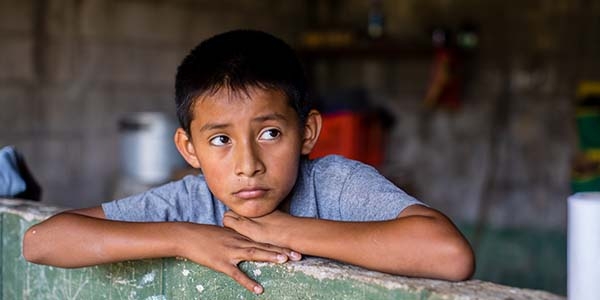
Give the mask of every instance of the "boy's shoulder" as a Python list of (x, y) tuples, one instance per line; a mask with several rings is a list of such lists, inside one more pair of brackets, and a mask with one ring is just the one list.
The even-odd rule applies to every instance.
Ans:
[(305, 217), (317, 217), (325, 219), (343, 221), (375, 221), (388, 220), (394, 218), (406, 207), (413, 204), (420, 204), (419, 201), (407, 194), (377, 171), (375, 168), (364, 163), (336, 155), (331, 155), (305, 162), (292, 199), (292, 214)]
[(188, 221), (207, 224), (217, 224), (222, 220), (219, 218), (215, 218), (216, 212), (223, 213), (226, 209), (220, 202), (215, 200), (207, 185), (203, 175), (200, 174), (196, 175), (188, 175), (180, 179), (155, 187), (144, 192), (101, 204), (105, 214), (108, 219), (127, 221)]
[(354, 168), (362, 164), (361, 162), (347, 158), (343, 156), (335, 154), (330, 154), (332, 155), (328, 155), (310, 160), (310, 164), (311, 164), (313, 168), (327, 169), (333, 167), (337, 167)]
[(361, 169), (365, 169), (371, 171), (375, 171), (375, 169), (367, 164), (338, 155), (328, 155), (323, 157), (312, 160), (308, 162), (307, 167), (312, 176), (323, 176), (325, 180), (331, 177), (343, 176), (345, 177), (351, 175), (351, 173)]
[(326, 194), (336, 191), (338, 192), (351, 186), (369, 184), (375, 181), (386, 180), (376, 169), (367, 164), (338, 155), (328, 155), (323, 157), (307, 161), (302, 168), (302, 181), (306, 184), (313, 186), (318, 191), (325, 190)]

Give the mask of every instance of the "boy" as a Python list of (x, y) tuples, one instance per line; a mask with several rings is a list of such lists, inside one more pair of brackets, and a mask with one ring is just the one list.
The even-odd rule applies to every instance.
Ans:
[(218, 35), (201, 43), (187, 56), (177, 70), (176, 87), (177, 113), (181, 127), (175, 133), (174, 141), (180, 153), (191, 166), (202, 170), (202, 175), (188, 177), (141, 194), (95, 207), (61, 213), (29, 229), (24, 236), (23, 254), (28, 261), (62, 267), (79, 267), (141, 258), (183, 257), (228, 275), (250, 291), (260, 294), (264, 289), (238, 269), (238, 262), (245, 261), (283, 262), (300, 259), (302, 254), (325, 257), (388, 273), (462, 281), (470, 277), (474, 268), (474, 256), (469, 244), (445, 216), (404, 193), (369, 166), (337, 156), (311, 161), (306, 158), (317, 141), (321, 127), (321, 116), (308, 105), (306, 81), (300, 64), (291, 48), (281, 40), (262, 32), (238, 30)]

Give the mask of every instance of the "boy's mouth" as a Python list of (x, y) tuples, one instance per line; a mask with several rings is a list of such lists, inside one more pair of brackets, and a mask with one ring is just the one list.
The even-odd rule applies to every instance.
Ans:
[(245, 199), (245, 200), (263, 197), (268, 191), (268, 189), (259, 187), (247, 187), (233, 193), (234, 196), (238, 198)]

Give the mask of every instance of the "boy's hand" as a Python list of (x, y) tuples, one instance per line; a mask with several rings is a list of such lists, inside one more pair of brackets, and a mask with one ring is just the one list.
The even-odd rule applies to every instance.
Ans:
[(256, 282), (251, 279), (238, 268), (238, 264), (243, 261), (257, 261), (264, 262), (283, 263), (292, 258), (291, 254), (291, 250), (267, 244), (255, 242), (248, 238), (230, 229), (209, 225), (189, 224), (190, 232), (185, 233), (186, 241), (182, 248), (182, 256), (197, 263), (223, 273), (231, 277), (241, 285), (253, 293), (259, 294), (263, 292), (263, 288)]
[[(255, 241), (281, 246), (285, 244), (283, 241), (287, 239), (281, 234), (288, 231), (284, 229), (289, 226), (294, 217), (279, 210), (276, 210), (271, 213), (262, 217), (256, 218), (249, 218), (241, 216), (232, 211), (227, 211), (224, 215), (223, 222), (224, 226), (230, 228), (243, 235), (250, 238)], [(298, 253), (293, 251), (287, 256), (292, 260), (296, 261), (301, 259), (301, 255)]]
[(254, 293), (262, 293), (263, 288), (236, 267), (242, 261), (255, 261), (281, 263), (293, 258), (291, 250), (268, 244), (256, 242), (230, 229), (218, 226), (181, 222), (125, 222), (106, 220), (101, 207), (93, 208), (60, 213), (28, 229), (23, 238), (23, 256), (30, 262), (67, 268), (82, 267), (128, 260), (165, 257), (182, 257), (228, 275), (247, 289)]
[(296, 217), (277, 211), (259, 218), (248, 218), (240, 216), (231, 211), (225, 213), (223, 220), (224, 225), (255, 241), (266, 243), (292, 249), (308, 255), (328, 258), (377, 271), (407, 276), (433, 278), (453, 281), (466, 280), (472, 275), (474, 268), (474, 255), (468, 243), (447, 217), (439, 212), (421, 205), (412, 205), (403, 210), (396, 219), (384, 221), (361, 222), (339, 221), (311, 218)]

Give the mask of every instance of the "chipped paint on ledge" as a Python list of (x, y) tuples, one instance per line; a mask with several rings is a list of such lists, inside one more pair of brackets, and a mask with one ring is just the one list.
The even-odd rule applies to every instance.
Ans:
[(34, 265), (25, 261), (21, 254), (21, 243), (22, 235), (28, 227), (61, 210), (34, 202), (15, 200), (0, 200), (2, 243), (2, 281), (0, 299), (138, 299), (155, 300), (178, 299), (350, 299), (389, 299), (456, 300), (481, 299), (485, 300), (508, 299), (517, 300), (521, 299), (562, 300), (566, 298), (546, 292), (516, 288), (475, 280), (454, 283), (436, 280), (395, 276), (320, 258), (308, 257), (299, 262), (281, 264), (245, 262), (240, 265), (241, 269), (264, 286), (266, 292), (259, 296), (250, 293), (224, 274), (216, 272), (186, 260), (162, 259), (131, 261), (79, 269), (66, 269)]
[(31, 222), (35, 220), (40, 221), (45, 219), (59, 212), (66, 210), (65, 208), (61, 208), (53, 206), (49, 206), (41, 203), (27, 200), (13, 199), (0, 199), (0, 213), (9, 213), (17, 215), (21, 217), (28, 222)]

